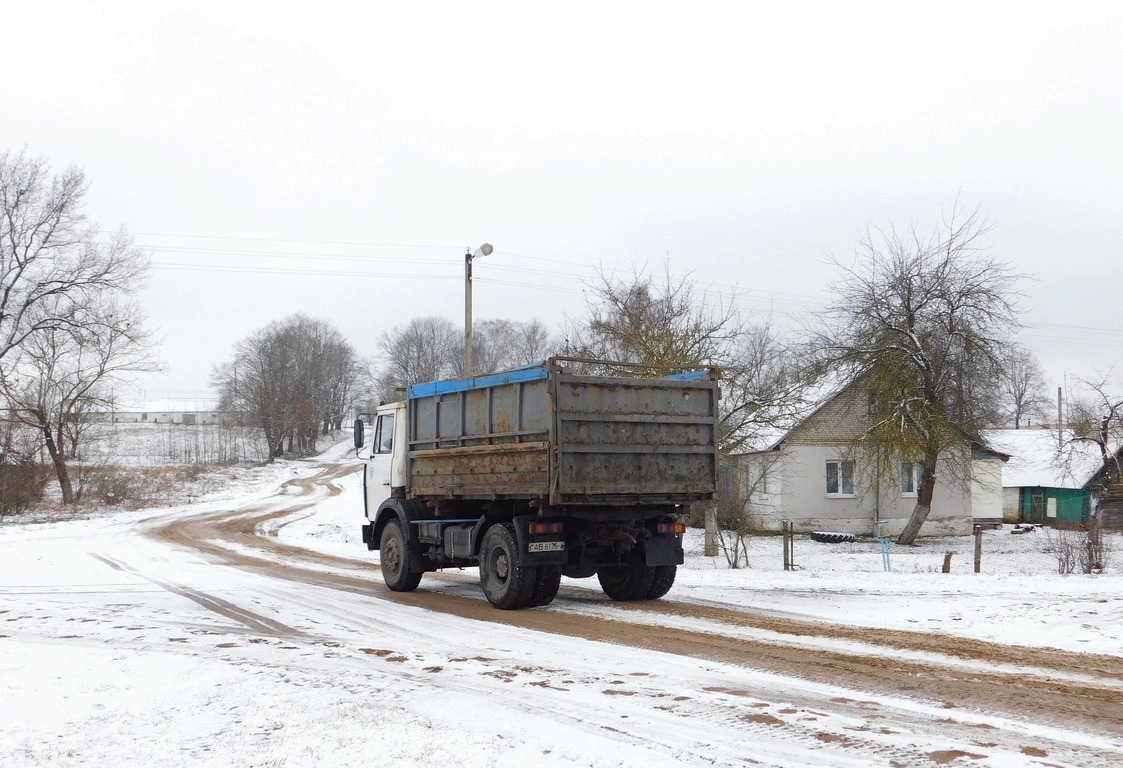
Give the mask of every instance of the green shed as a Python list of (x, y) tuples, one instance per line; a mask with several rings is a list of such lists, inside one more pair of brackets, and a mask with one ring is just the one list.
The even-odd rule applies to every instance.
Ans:
[(1021, 522), (1040, 523), (1057, 522), (1079, 524), (1089, 521), (1091, 506), (1091, 494), (1089, 488), (1072, 489), (1048, 487), (1021, 487), (1019, 502), (1020, 518)]

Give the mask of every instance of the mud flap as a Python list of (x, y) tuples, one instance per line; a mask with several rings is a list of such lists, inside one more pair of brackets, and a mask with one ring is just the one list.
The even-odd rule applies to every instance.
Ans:
[(656, 535), (650, 538), (644, 543), (645, 555), (645, 565), (652, 566), (679, 565), (684, 563), (684, 554), (681, 535), (677, 534), (669, 535)]
[(362, 525), (362, 542), (367, 545), (369, 551), (377, 549), (378, 545), (374, 540), (374, 524), (369, 523)]

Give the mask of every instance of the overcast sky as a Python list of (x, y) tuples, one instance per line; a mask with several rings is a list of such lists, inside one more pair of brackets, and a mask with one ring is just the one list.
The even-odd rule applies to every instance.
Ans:
[(55, 169), (81, 165), (91, 181), (87, 211), (106, 231), (125, 225), (152, 254), (152, 277), (140, 295), (162, 347), (167, 373), (142, 378), (146, 399), (206, 397), (211, 366), (229, 357), (236, 342), (269, 322), (299, 311), (335, 323), (362, 355), (374, 354), (379, 334), (412, 317), (437, 314), (463, 322), (463, 250), (490, 241), (496, 253), (475, 263), (475, 318), (541, 319), (554, 331), (584, 310), (583, 281), (607, 271), (668, 264), (758, 316), (771, 312), (782, 325), (825, 305), (836, 273), (827, 258), (849, 256), (867, 226), (934, 228), (955, 201), (983, 211), (993, 228), (985, 240), (992, 253), (1027, 275), (1023, 340), (1040, 356), (1052, 385), (1123, 361), (1123, 6), (1118, 2), (1018, 3), (463, 3), (62, 3), (37, 0), (4, 8), (6, 76), (0, 82), (0, 147), (47, 157)]

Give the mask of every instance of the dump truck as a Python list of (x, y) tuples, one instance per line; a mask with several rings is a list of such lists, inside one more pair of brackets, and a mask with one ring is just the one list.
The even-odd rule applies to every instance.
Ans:
[(374, 413), (355, 422), (355, 452), (365, 462), (363, 543), (379, 553), (381, 574), (390, 590), (406, 592), (416, 589), (425, 573), (447, 568), (478, 567), (484, 595), (493, 606), (505, 610), (544, 606), (555, 598), (562, 577), (597, 578), (605, 594), (619, 601), (654, 600), (668, 593), (683, 558), (684, 517), (693, 502), (715, 498), (717, 481), (718, 371), (712, 367), (666, 368), (553, 356), (542, 362), (498, 373), (410, 386), (406, 400), (379, 406)]

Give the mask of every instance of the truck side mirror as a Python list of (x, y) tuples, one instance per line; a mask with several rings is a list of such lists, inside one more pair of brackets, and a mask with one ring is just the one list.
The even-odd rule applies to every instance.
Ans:
[(354, 423), (354, 443), (356, 451), (357, 451), (363, 446), (365, 437), (364, 433), (365, 429), (364, 421), (360, 418), (357, 418)]

